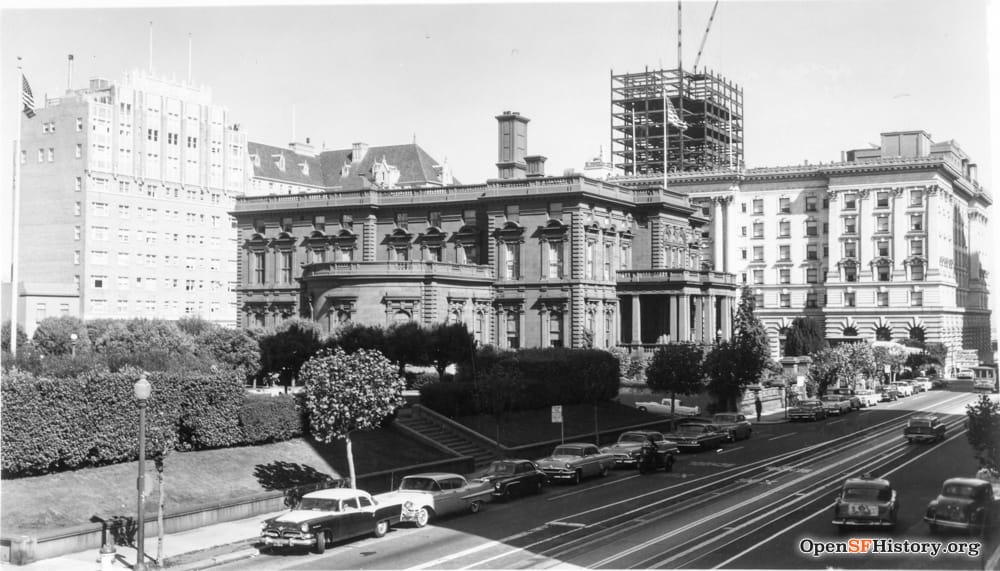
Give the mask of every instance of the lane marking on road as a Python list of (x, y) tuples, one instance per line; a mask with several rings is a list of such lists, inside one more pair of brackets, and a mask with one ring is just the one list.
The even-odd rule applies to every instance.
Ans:
[[(781, 530), (767, 537), (753, 546), (748, 548), (724, 561), (714, 566), (713, 569), (718, 569), (731, 563), (793, 529), (798, 529), (807, 521), (829, 510), (835, 503), (830, 503), (811, 514), (793, 523)], [(932, 453), (937, 448), (964, 434), (967, 431), (963, 430), (943, 442), (939, 443), (932, 448), (916, 456), (884, 474), (883, 477), (886, 477), (928, 454)]]
[(471, 548), (426, 562), (422, 564), (407, 568), (411, 570), (417, 570), (441, 567), (441, 564), (456, 559), (477, 553), (490, 548), (499, 546), (508, 547), (508, 543), (544, 529), (547, 527), (543, 525), (532, 529), (497, 540), (491, 540)]
[(784, 434), (768, 439), (768, 441), (772, 441), (791, 436), (797, 434), (797, 432), (793, 432), (785, 434)]
[(738, 446), (732, 448), (726, 449), (722, 451), (718, 452), (718, 454), (723, 454), (737, 450), (744, 448), (743, 446)]
[(558, 521), (551, 521), (546, 523), (547, 526), (559, 527), (563, 527), (580, 528), (587, 527), (588, 524), (583, 523), (579, 523)]
[(596, 489), (612, 485), (615, 485), (628, 480), (640, 477), (639, 473), (633, 475), (603, 483), (562, 493), (546, 498), (546, 501), (553, 501), (587, 492), (590, 490)]
[(842, 422), (846, 420), (845, 418), (842, 418), (835, 421), (828, 422), (827, 424), (828, 426)]

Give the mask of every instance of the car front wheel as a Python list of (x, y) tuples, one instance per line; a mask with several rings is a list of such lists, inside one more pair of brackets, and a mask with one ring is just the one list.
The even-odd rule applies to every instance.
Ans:
[(580, 470), (576, 470), (574, 473), (572, 481), (573, 484), (576, 485), (580, 484), (582, 480), (582, 475)]
[(416, 518), (415, 523), (418, 528), (425, 527), (428, 523), (431, 516), (429, 511), (427, 507), (421, 507), (418, 512)]
[(315, 551), (318, 554), (322, 554), (325, 552), (327, 543), (329, 538), (327, 532), (322, 530), (317, 533)]
[(481, 510), (482, 502), (478, 501), (474, 501), (470, 503), (469, 507), (469, 511), (472, 513), (477, 513)]
[(388, 520), (381, 520), (376, 523), (374, 529), (374, 536), (380, 538), (386, 535), (389, 528), (389, 524)]

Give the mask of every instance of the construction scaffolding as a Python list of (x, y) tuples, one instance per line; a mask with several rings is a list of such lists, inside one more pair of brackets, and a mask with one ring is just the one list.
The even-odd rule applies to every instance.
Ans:
[(620, 174), (642, 176), (682, 170), (691, 171), (743, 168), (744, 163), (743, 136), (743, 91), (741, 87), (710, 71), (693, 72), (676, 69), (651, 71), (647, 68), (644, 72), (618, 75), (611, 73), (611, 148), (614, 167)]

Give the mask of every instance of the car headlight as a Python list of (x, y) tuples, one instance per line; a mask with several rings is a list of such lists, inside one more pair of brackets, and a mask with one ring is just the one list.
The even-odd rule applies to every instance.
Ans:
[(572, 467), (570, 463), (566, 463), (564, 467), (567, 469), (571, 469)]
[(409, 511), (414, 509), (414, 504), (412, 501), (408, 500), (403, 503), (403, 508)]
[(494, 485), (494, 487), (496, 490), (500, 490), (501, 486), (501, 484), (502, 483), (498, 482)]
[(310, 527), (308, 523), (302, 523), (300, 526), (300, 531), (306, 533), (309, 531)]
[(268, 523), (266, 522), (261, 522), (260, 527), (261, 532), (263, 532), (267, 529), (268, 525)]

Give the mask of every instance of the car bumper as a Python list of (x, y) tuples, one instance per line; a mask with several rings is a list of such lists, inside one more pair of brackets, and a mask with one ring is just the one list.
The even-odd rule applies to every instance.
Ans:
[(542, 470), (550, 480), (571, 479), (575, 477), (576, 471), (574, 470)]
[(896, 523), (890, 520), (879, 519), (851, 518), (835, 518), (831, 521), (834, 525), (843, 526), (872, 527), (892, 527)]
[(316, 545), (316, 537), (310, 534), (297, 537), (281, 537), (261, 536), (260, 542), (269, 547), (310, 547)]
[(941, 435), (923, 434), (903, 434), (908, 440), (916, 442), (933, 442), (939, 439)]
[(944, 520), (925, 516), (923, 520), (929, 524), (944, 528), (966, 530), (979, 530), (982, 528), (982, 524), (949, 520)]

